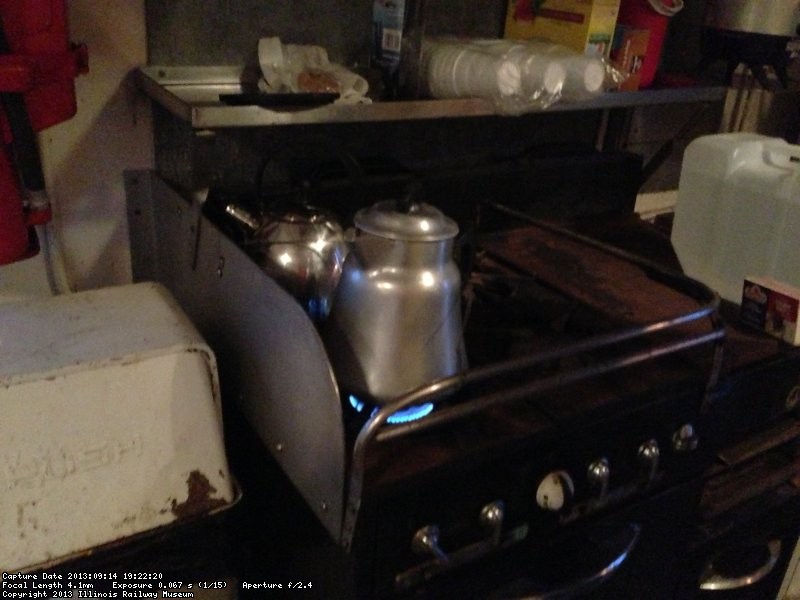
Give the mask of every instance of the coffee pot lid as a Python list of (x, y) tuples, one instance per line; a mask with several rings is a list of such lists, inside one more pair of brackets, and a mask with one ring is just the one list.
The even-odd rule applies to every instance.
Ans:
[(355, 216), (354, 220), (356, 227), (360, 230), (373, 235), (394, 240), (424, 242), (431, 242), (442, 241), (454, 238), (458, 233), (458, 225), (434, 206), (420, 202), (405, 202), (401, 200), (385, 200), (360, 210)]

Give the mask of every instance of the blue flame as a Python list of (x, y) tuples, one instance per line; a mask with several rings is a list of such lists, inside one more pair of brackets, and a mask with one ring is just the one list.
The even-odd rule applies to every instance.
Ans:
[(351, 394), (348, 398), (350, 404), (357, 412), (361, 413), (365, 406), (364, 402), (363, 402), (355, 396)]
[(399, 424), (411, 422), (423, 418), (432, 412), (434, 408), (433, 403), (425, 403), (423, 404), (411, 406), (397, 412), (388, 417), (387, 423), (392, 424)]
[[(395, 413), (388, 417), (387, 424), (401, 424), (411, 422), (423, 418), (432, 412), (434, 408), (434, 403), (425, 403), (423, 404), (410, 406)], [(356, 412), (363, 413), (367, 405), (357, 397), (351, 394), (348, 398), (349, 403)], [(372, 411), (370, 416), (374, 415), (380, 408), (375, 407)]]

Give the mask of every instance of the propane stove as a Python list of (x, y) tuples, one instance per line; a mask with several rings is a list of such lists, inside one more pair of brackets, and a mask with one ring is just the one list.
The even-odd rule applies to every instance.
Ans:
[[(219, 356), (223, 387), (270, 460), (278, 464), (295, 493), (347, 559), (355, 595), (373, 597), (413, 595), (506, 598), (537, 594), (576, 594), (592, 590), (600, 597), (659, 597), (676, 575), (676, 560), (701, 492), (700, 476), (714, 461), (710, 416), (717, 403), (724, 331), (715, 293), (681, 274), (493, 202), (480, 202), (464, 256), (464, 332), (469, 369), (433, 382), (376, 409), (367, 400), (341, 393), (316, 328), (299, 305), (193, 204), (178, 195), (151, 172), (130, 173), (127, 180), (135, 278), (163, 281), (175, 294)], [(653, 559), (672, 556), (653, 574)], [(406, 410), (422, 411), (412, 419)]]

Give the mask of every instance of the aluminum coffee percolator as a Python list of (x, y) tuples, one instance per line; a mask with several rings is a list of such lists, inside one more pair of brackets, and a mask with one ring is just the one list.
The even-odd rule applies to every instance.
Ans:
[(453, 257), (454, 240), (458, 233), (458, 225), (432, 205), (414, 201), (410, 194), (402, 199), (382, 201), (357, 212), (354, 219), (356, 231), (334, 298), (330, 315), (324, 327), (324, 337), (332, 365), (342, 391), (358, 395), (362, 400), (381, 405), (438, 378), (453, 375), (466, 367), (461, 318), (460, 273)]

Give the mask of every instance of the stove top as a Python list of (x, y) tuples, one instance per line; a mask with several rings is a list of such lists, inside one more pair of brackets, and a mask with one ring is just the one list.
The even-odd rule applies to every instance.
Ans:
[[(481, 235), (465, 291), (465, 339), (471, 374), (453, 386), (457, 389), (421, 421), (387, 429), (377, 436), (392, 443), (377, 444), (367, 460), (367, 479), (379, 487), (402, 481), (411, 470), (417, 473), (486, 452), (519, 440), (558, 436), (562, 431), (595, 425), (612, 414), (626, 414), (693, 389), (699, 406), (712, 383), (719, 358), (713, 342), (721, 337), (713, 294), (678, 275), (645, 263), (632, 262), (628, 256), (540, 224)], [(441, 429), (451, 416), (458, 426)], [(400, 454), (411, 458), (403, 461), (390, 460)], [(489, 410), (470, 410), (476, 404)], [(361, 434), (363, 419), (354, 431)]]

